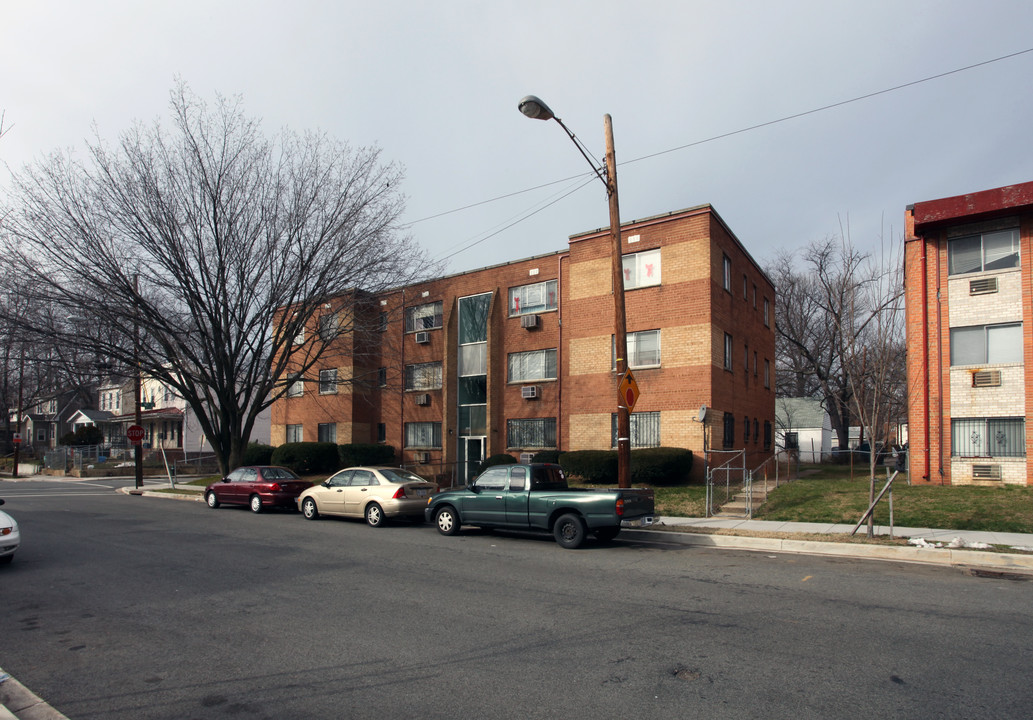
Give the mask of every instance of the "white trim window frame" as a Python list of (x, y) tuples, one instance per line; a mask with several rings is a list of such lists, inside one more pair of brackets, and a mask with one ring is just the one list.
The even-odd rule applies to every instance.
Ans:
[(558, 280), (548, 280), (510, 288), (508, 298), (508, 317), (515, 317), (528, 314), (539, 313), (557, 309), (558, 285)]
[(319, 371), (319, 394), (323, 395), (334, 394), (338, 394), (338, 372), (337, 368), (331, 368), (329, 369), (323, 369)]
[[(656, 368), (661, 366), (661, 335), (659, 329), (626, 333), (628, 359), (627, 366), (633, 369)], [(616, 362), (615, 339), (611, 335), (611, 369), (616, 371)]]
[(624, 275), (624, 284), (625, 290), (630, 290), (640, 288), (661, 285), (661, 249), (655, 249), (622, 256), (622, 267)]
[(435, 362), (405, 365), (405, 390), (410, 391), (439, 390), (442, 386), (442, 362)]
[(443, 321), (443, 301), (433, 302), (407, 308), (405, 312), (405, 332), (409, 333), (441, 328)]
[(514, 383), (553, 380), (557, 380), (557, 349), (553, 348), (508, 354), (508, 382)]

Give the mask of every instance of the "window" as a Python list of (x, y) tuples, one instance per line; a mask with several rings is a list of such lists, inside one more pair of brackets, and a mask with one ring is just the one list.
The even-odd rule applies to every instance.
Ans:
[[(652, 447), (660, 447), (660, 412), (644, 412), (642, 413), (632, 413), (629, 418), (630, 425), (631, 448)], [(611, 447), (617, 448), (617, 413), (612, 413), (611, 418)]]
[(1023, 362), (1022, 323), (950, 328), (950, 345), (951, 365), (1018, 363)]
[(1019, 267), (1019, 228), (1005, 230), (989, 232), (951, 239), (948, 243), (949, 274), (954, 275)]
[(386, 423), (377, 423), (377, 433), (376, 442), (381, 443), (386, 442)]
[(754, 443), (758, 442), (759, 438), (759, 422), (757, 418), (754, 418), (753, 423), (753, 441)]
[(534, 419), (512, 419), (507, 421), (507, 447), (520, 449), (535, 448), (556, 448), (556, 418), (536, 418)]
[(336, 394), (338, 391), (338, 371), (335, 367), (334, 369), (328, 369), (320, 370), (319, 375), (319, 394)]
[(764, 387), (770, 389), (770, 361), (767, 359), (765, 359), (764, 364)]
[[(628, 356), (628, 367), (633, 368), (656, 367), (661, 365), (660, 342), (660, 330), (651, 330), (627, 333), (626, 337)], [(611, 368), (616, 369), (615, 341), (611, 335)]]
[(743, 297), (744, 301), (748, 300), (748, 279), (746, 274), (743, 274)]
[(757, 309), (757, 288), (756, 284), (753, 284), (752, 289), (752, 304), (754, 309)]
[(305, 329), (302, 325), (298, 330), (296, 334), (293, 339), (293, 344), (298, 345), (305, 343)]
[(733, 363), (732, 356), (732, 336), (726, 332), (724, 335), (724, 348), (723, 365), (725, 370), (731, 371), (733, 370), (732, 363)]
[(770, 327), (770, 305), (769, 301), (766, 297), (763, 304), (763, 319), (765, 327)]
[(734, 416), (730, 413), (725, 413), (723, 419), (722, 449), (731, 449), (734, 445), (735, 423)]
[(442, 388), (442, 364), (437, 362), (409, 365), (405, 366), (405, 390), (433, 390)]
[(478, 342), (459, 346), (459, 377), (479, 376), (487, 374), (487, 342)]
[(557, 309), (557, 291), (558, 283), (555, 279), (548, 281), (511, 288), (509, 292), (509, 317)]
[(320, 423), (318, 426), (318, 441), (320, 442), (337, 443), (337, 423)]
[(303, 379), (301, 373), (288, 373), (288, 382), (287, 397), (301, 397), (303, 394)]
[(387, 380), (387, 367), (380, 367), (378, 370), (377, 381), (379, 387), (386, 387), (388, 383)]
[(328, 342), (336, 338), (339, 332), (339, 328), (340, 322), (337, 313), (320, 315), (318, 319), (319, 335), (321, 341)]
[(727, 255), (723, 255), (723, 287), (726, 291), (731, 292), (731, 260)]
[(749, 349), (747, 343), (744, 347), (744, 369), (748, 375), (749, 369)]
[(382, 333), (387, 331), (388, 326), (388, 313), (385, 311), (380, 311), (379, 316), (378, 331)]
[(406, 309), (405, 320), (405, 332), (414, 332), (423, 330), (441, 328), (442, 326), (442, 301), (434, 302), (412, 307)]
[(743, 438), (744, 446), (749, 443), (750, 435), (750, 421), (748, 416), (744, 416), (743, 421)]
[(286, 442), (293, 443), (302, 442), (303, 438), (303, 428), (302, 424), (288, 424), (286, 427)]
[(757, 351), (754, 351), (753, 356), (753, 374), (756, 378), (758, 374), (758, 355)]
[(504, 466), (490, 468), (484, 471), (477, 479), (475, 485), (483, 490), (494, 492), (498, 492), (506, 490), (508, 485), (509, 467)]
[(661, 284), (661, 253), (659, 249), (622, 256), (622, 262), (625, 290), (657, 285)]
[(508, 382), (524, 382), (542, 380), (555, 380), (557, 376), (557, 349), (546, 349), (542, 350), (508, 354)]
[(405, 447), (410, 448), (428, 448), (439, 449), (441, 446), (441, 422), (411, 422), (405, 424)]
[(770, 450), (772, 443), (772, 426), (770, 421), (764, 421), (764, 450)]
[(951, 420), (952, 444), (952, 457), (1025, 457), (1025, 418), (956, 418)]

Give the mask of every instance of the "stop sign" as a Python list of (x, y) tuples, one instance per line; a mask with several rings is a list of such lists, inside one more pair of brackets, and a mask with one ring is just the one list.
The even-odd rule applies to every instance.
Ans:
[(142, 440), (144, 436), (144, 429), (138, 425), (132, 425), (127, 428), (126, 435), (132, 444), (139, 444)]

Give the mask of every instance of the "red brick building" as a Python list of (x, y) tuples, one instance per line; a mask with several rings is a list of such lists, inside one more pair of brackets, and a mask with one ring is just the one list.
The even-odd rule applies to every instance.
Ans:
[[(542, 449), (574, 450), (614, 448), (617, 397), (614, 367), (611, 246), (608, 228), (571, 236), (566, 250), (429, 281), (366, 300), (354, 312), (379, 313), (379, 332), (363, 343), (348, 334), (337, 341), (318, 377), (294, 378), (293, 392), (273, 405), (272, 442), (326, 440), (339, 443), (384, 442), (401, 450), (401, 460), (426, 475), (464, 481), (481, 458), (505, 452), (521, 458)], [(629, 361), (642, 393), (632, 415), (632, 447), (665, 446), (694, 450), (694, 476), (702, 478), (704, 443), (710, 451), (744, 450), (747, 469), (760, 465), (772, 452), (774, 409), (774, 293), (772, 284), (711, 206), (707, 205), (622, 224)]]
[(909, 400), (909, 460), (911, 481), (933, 484), (1031, 484), (1031, 438), (1026, 420), (1033, 411), (1033, 317), (1033, 279), (1030, 260), (1033, 229), (1033, 182), (913, 204), (906, 212), (905, 265)]

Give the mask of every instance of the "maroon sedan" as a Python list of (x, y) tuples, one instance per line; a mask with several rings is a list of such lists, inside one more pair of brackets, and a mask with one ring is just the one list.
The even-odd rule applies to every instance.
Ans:
[(285, 507), (296, 509), (298, 496), (306, 489), (310, 487), (311, 483), (303, 480), (288, 468), (273, 466), (251, 466), (238, 468), (218, 482), (208, 485), (204, 492), (204, 498), (209, 507), (217, 508), (223, 503), (249, 506), (253, 512), (258, 513), (267, 507)]

